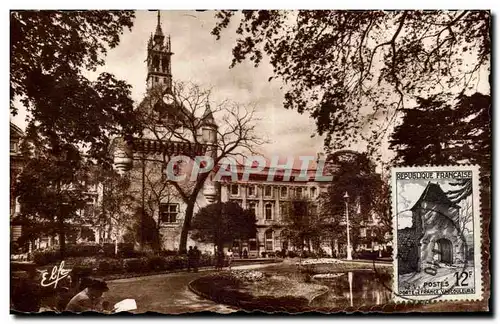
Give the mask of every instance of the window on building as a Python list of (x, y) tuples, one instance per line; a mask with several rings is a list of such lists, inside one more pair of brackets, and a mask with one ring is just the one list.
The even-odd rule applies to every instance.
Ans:
[(265, 205), (265, 219), (268, 220), (272, 220), (272, 204), (269, 203)]
[(17, 142), (15, 141), (11, 141), (10, 144), (10, 152), (17, 152)]
[(265, 232), (265, 250), (269, 251), (273, 251), (273, 231), (270, 229)]
[(280, 219), (283, 219), (286, 210), (284, 209), (286, 208), (284, 203), (282, 201), (279, 205), (279, 215)]
[(178, 208), (178, 204), (161, 204), (160, 207), (160, 212), (161, 222), (168, 223), (175, 223), (177, 222)]
[(237, 196), (239, 193), (239, 186), (237, 184), (233, 184), (232, 186), (231, 184), (231, 195), (233, 195)]
[(250, 185), (248, 188), (248, 195), (250, 196), (254, 196), (255, 198), (256, 194), (256, 186), (254, 185)]
[(252, 251), (256, 251), (257, 249), (257, 244), (256, 239), (253, 238), (249, 240), (249, 250)]
[(255, 216), (256, 215), (257, 217), (257, 203), (254, 202), (250, 202), (249, 205), (249, 210), (253, 212)]
[(85, 205), (81, 211), (81, 213), (80, 215), (84, 218), (89, 219), (94, 217), (94, 205), (92, 202), (92, 200), (87, 200), (86, 204)]
[(287, 196), (287, 187), (281, 187), (280, 194), (281, 197), (284, 198)]
[(316, 198), (317, 193), (317, 189), (316, 187), (312, 187), (311, 186), (310, 191), (311, 198)]
[(297, 189), (296, 187), (296, 197), (298, 198), (302, 198), (302, 188), (298, 187)]
[(265, 186), (265, 196), (267, 197), (271, 197), (272, 195), (272, 186)]
[(309, 208), (310, 215), (317, 216), (318, 210), (317, 206), (315, 205), (311, 205)]

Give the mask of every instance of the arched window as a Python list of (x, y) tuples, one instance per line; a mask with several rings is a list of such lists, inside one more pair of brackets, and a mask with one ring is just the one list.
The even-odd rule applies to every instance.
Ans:
[(269, 251), (273, 251), (273, 233), (272, 229), (268, 229), (265, 233), (265, 250)]
[(317, 191), (316, 187), (312, 187), (310, 188), (311, 198), (315, 198), (317, 193)]
[(153, 69), (156, 72), (160, 71), (159, 70), (160, 61), (158, 56), (154, 56), (153, 59), (152, 63)]
[(265, 186), (265, 188), (264, 193), (266, 197), (272, 197), (272, 188), (273, 190), (272, 186)]
[(272, 204), (268, 203), (265, 206), (265, 219), (268, 220), (272, 220)]

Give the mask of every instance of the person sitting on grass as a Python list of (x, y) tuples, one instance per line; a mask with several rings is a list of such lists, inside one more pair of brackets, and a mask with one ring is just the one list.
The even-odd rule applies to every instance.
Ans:
[(86, 286), (88, 286), (72, 298), (66, 307), (66, 311), (74, 312), (79, 313), (89, 311), (102, 312), (109, 311), (109, 309), (105, 309), (104, 305), (109, 307), (109, 303), (103, 304), (102, 295), (109, 290), (108, 286), (104, 281), (96, 279), (90, 279)]

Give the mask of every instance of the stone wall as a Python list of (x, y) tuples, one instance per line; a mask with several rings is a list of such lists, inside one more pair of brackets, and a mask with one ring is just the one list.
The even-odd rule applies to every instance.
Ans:
[(398, 275), (409, 273), (416, 272), (420, 271), (420, 251), (419, 236), (420, 236), (415, 227), (403, 228), (405, 229), (398, 230), (398, 240), (397, 244), (398, 248), (397, 252), (398, 268)]

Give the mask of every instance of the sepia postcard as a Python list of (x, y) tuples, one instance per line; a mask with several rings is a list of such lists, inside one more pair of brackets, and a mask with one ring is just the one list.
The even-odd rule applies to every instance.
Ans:
[(107, 316), (126, 313), (190, 314), (194, 313), (243, 314), (426, 313), (491, 312), (490, 238), (492, 153), (491, 62), (491, 12), (484, 10), (10, 10), (10, 314), (84, 314), (90, 311)]

